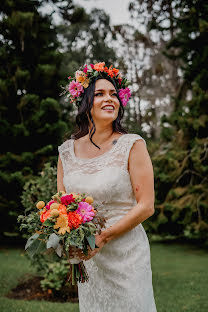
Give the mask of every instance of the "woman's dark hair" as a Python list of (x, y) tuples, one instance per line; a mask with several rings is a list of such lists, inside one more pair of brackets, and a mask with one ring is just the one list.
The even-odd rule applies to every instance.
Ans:
[[(121, 124), (121, 120), (124, 114), (124, 108), (123, 108), (123, 105), (118, 95), (118, 89), (113, 79), (110, 78), (110, 77), (102, 77), (102, 76), (98, 76), (95, 80), (92, 81), (90, 84), (89, 87), (85, 89), (83, 99), (82, 98), (81, 104), (78, 110), (78, 113), (76, 117), (76, 123), (78, 127), (78, 131), (73, 134), (71, 136), (72, 139), (75, 139), (75, 140), (80, 138), (84, 136), (89, 133), (90, 140), (98, 148), (100, 149), (100, 147), (95, 144), (92, 140), (92, 138), (96, 130), (95, 124), (90, 111), (93, 105), (93, 102), (94, 102), (94, 91), (95, 91), (95, 84), (98, 79), (105, 79), (111, 82), (115, 87), (118, 98), (120, 105), (118, 114), (117, 118), (113, 121), (113, 130), (114, 132), (127, 133), (127, 130), (124, 129)], [(88, 120), (88, 116), (89, 116), (89, 118), (92, 123), (93, 126), (89, 133), (89, 120)], [(87, 116), (87, 114), (89, 115)]]

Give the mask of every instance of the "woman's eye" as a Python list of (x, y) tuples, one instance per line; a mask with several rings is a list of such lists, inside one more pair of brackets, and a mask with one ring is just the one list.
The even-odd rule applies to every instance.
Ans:
[(95, 96), (99, 96), (103, 94), (100, 92), (101, 93), (96, 93)]
[(113, 93), (112, 95), (117, 97), (118, 96), (117, 93)]

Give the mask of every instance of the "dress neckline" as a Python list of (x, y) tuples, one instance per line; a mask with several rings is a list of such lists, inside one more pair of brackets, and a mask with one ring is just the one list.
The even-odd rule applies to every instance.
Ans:
[(100, 155), (96, 157), (90, 158), (80, 158), (75, 155), (74, 148), (74, 141), (76, 140), (72, 139), (71, 138), (72, 146), (71, 150), (73, 158), (79, 161), (88, 161), (95, 160), (101, 158), (105, 156), (109, 153), (113, 151), (116, 147), (117, 145), (118, 147), (118, 142), (120, 141), (121, 137), (125, 136), (127, 134), (122, 134), (124, 135), (120, 135), (117, 139), (117, 142), (112, 148)]

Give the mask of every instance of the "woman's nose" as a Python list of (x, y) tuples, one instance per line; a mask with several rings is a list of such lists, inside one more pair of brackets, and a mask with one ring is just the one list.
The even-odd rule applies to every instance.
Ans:
[(108, 101), (112, 102), (112, 96), (110, 94), (106, 94), (105, 100)]

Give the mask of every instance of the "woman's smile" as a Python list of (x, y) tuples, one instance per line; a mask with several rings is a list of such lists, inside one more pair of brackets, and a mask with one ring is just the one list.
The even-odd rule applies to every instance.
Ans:
[(115, 111), (115, 107), (114, 106), (110, 104), (111, 105), (107, 104), (109, 105), (104, 105), (106, 106), (102, 107), (103, 110), (112, 112)]

